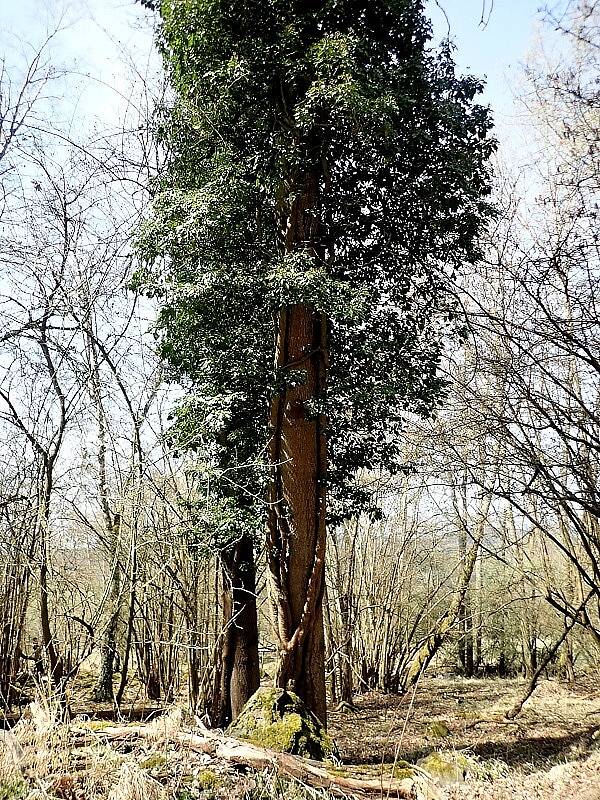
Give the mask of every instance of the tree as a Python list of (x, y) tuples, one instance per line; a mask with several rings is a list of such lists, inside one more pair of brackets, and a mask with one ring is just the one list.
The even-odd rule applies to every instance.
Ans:
[(322, 604), (327, 518), (334, 523), (364, 510), (368, 497), (355, 478), (358, 468), (377, 466), (392, 473), (402, 469), (399, 435), (407, 412), (430, 415), (443, 387), (436, 368), (453, 319), (446, 286), (461, 262), (477, 258), (476, 238), (489, 211), (487, 160), (492, 150), (490, 113), (473, 101), (482, 85), (472, 77), (456, 78), (449, 44), (435, 52), (427, 48), (431, 30), (421, 0), (386, 2), (214, 2), (162, 0), (159, 40), (176, 99), (163, 119), (161, 134), (171, 153), (169, 167), (159, 187), (152, 214), (140, 235), (139, 252), (147, 267), (139, 276), (147, 291), (162, 296), (159, 326), (163, 352), (177, 375), (189, 379), (190, 393), (177, 421), (213, 468), (211, 490), (238, 509), (237, 529), (220, 545), (225, 552), (266, 523), (273, 629), (280, 657), (277, 685), (294, 687), (321, 720), (326, 720)]
[[(19, 668), (23, 628), (31, 593), (31, 565), (37, 546), (37, 507), (35, 498), (39, 483), (35, 467), (23, 464), (23, 448), (13, 448), (7, 439), (5, 443), (4, 463), (0, 492), (0, 527), (2, 534), (0, 545), (1, 582), (4, 601), (0, 619), (0, 704), (9, 707), (14, 697)], [(49, 46), (55, 34), (51, 33), (21, 66), (5, 53), (0, 62), (0, 237), (0, 261), (5, 262), (5, 230), (12, 221), (13, 204), (21, 205), (19, 189), (23, 182), (24, 162), (39, 146), (35, 133), (46, 111), (52, 83), (62, 77), (62, 73), (52, 68), (48, 61)], [(27, 319), (14, 315), (14, 308), (4, 295), (3, 287), (0, 303), (2, 307), (2, 324), (0, 328), (0, 347), (10, 349), (16, 339), (36, 327), (38, 319), (32, 308)], [(7, 250), (9, 264), (14, 265), (10, 246)]]
[[(486, 391), (471, 383), (472, 406), (482, 417), (490, 439), (501, 442), (505, 456), (497, 485), (483, 487), (503, 499), (533, 532), (541, 533), (560, 570), (547, 563), (546, 597), (567, 623), (574, 619), (596, 639), (599, 626), (600, 576), (598, 392), (600, 386), (599, 339), (597, 300), (599, 281), (597, 200), (600, 171), (597, 122), (600, 99), (597, 87), (600, 7), (599, 3), (571, 2), (559, 20), (551, 18), (552, 25), (564, 33), (567, 45), (557, 63), (532, 63), (529, 68), (530, 90), (527, 100), (544, 160), (527, 176), (540, 192), (533, 203), (527, 195), (517, 198), (518, 182), (506, 192), (505, 211), (494, 234), (475, 294), (469, 301), (473, 326), (479, 338), (479, 376), (488, 375)], [(502, 403), (494, 409), (491, 395), (502, 396)], [(531, 658), (529, 672), (535, 673), (535, 658)]]

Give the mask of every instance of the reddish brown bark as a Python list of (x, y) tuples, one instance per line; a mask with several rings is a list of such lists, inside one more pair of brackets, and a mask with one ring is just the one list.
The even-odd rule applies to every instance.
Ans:
[[(274, 628), (280, 655), (277, 686), (295, 690), (322, 722), (326, 723), (323, 614), (322, 609), (326, 531), (325, 523), (326, 497), (325, 481), (327, 454), (324, 417), (318, 406), (324, 397), (328, 362), (327, 319), (308, 305), (298, 304), (282, 308), (278, 315), (276, 366), (280, 384), (271, 404), (271, 422), (270, 457), (273, 469), (269, 492), (269, 510), (267, 544), (271, 581), (271, 596)], [(314, 258), (318, 256), (316, 245), (318, 238), (318, 176), (309, 174), (302, 177), (299, 190), (282, 217), (282, 233), (286, 251), (303, 250)]]

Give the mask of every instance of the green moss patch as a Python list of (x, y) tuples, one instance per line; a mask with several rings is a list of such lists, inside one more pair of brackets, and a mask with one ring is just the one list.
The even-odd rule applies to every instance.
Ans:
[(434, 751), (418, 762), (419, 766), (443, 784), (461, 782), (469, 778), (480, 780), (490, 780), (505, 776), (508, 771), (506, 765), (502, 762), (482, 762), (474, 757), (451, 751)]
[(229, 728), (229, 734), (263, 747), (319, 760), (338, 757), (337, 748), (319, 721), (306, 707), (302, 700), (294, 693), (274, 688), (261, 688), (251, 697), (238, 718)]
[(399, 760), (392, 764), (375, 764), (369, 765), (363, 764), (345, 768), (343, 772), (336, 772), (328, 766), (328, 771), (332, 774), (347, 775), (370, 779), (375, 778), (380, 778), (400, 780), (415, 777), (415, 771), (413, 767), (409, 762), (403, 760)]
[(419, 761), (418, 765), (441, 783), (452, 783), (464, 781), (470, 772), (470, 759), (463, 755), (449, 752), (441, 752), (435, 751)]
[(450, 731), (448, 727), (444, 722), (440, 721), (432, 721), (428, 726), (427, 731), (429, 736), (433, 738), (445, 738), (450, 736)]
[(92, 731), (101, 731), (111, 727), (115, 725), (115, 722), (110, 720), (86, 720), (86, 721), (78, 723), (81, 726)]
[(151, 753), (148, 757), (141, 761), (139, 765), (141, 769), (148, 770), (159, 769), (163, 767), (167, 764), (167, 759), (165, 755), (157, 753)]
[(25, 782), (21, 778), (16, 778), (9, 781), (0, 781), (0, 800), (19, 800), (25, 796), (28, 792)]
[(415, 771), (409, 763), (405, 761), (399, 761), (392, 765), (391, 770), (384, 770), (384, 775), (388, 775), (395, 780), (401, 780), (414, 777)]
[(219, 775), (210, 769), (206, 769), (199, 773), (197, 780), (199, 785), (203, 791), (213, 790), (213, 791), (219, 788), (223, 785), (223, 780)]

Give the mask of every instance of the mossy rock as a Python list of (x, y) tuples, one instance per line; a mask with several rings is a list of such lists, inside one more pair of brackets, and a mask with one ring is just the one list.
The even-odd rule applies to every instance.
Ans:
[(309, 711), (301, 699), (294, 693), (274, 688), (260, 688), (250, 699), (235, 722), (227, 729), (231, 735), (248, 741), (258, 746), (319, 760), (338, 759), (338, 751), (333, 741), (317, 718)]
[(416, 763), (427, 772), (441, 784), (450, 784), (464, 781), (470, 775), (477, 773), (476, 762), (464, 755), (450, 752), (445, 752), (435, 751)]
[(420, 767), (426, 771), (441, 784), (450, 784), (464, 781), (468, 778), (483, 781), (495, 780), (510, 776), (510, 769), (505, 762), (498, 760), (491, 760), (481, 761), (475, 757), (452, 751), (435, 751), (417, 762)]
[(438, 739), (443, 738), (450, 736), (450, 731), (448, 727), (444, 722), (436, 720), (430, 723), (427, 728), (427, 732), (429, 737)]

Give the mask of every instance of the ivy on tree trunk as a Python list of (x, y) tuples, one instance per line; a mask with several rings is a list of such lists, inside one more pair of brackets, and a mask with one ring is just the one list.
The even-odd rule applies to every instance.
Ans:
[(432, 415), (445, 387), (437, 371), (445, 343), (457, 333), (457, 310), (449, 290), (455, 270), (478, 257), (478, 235), (490, 215), (488, 159), (494, 148), (489, 111), (474, 102), (483, 85), (475, 77), (456, 77), (450, 44), (430, 48), (431, 27), (421, 0), (328, 0), (324, 2), (229, 0), (160, 0), (158, 40), (172, 89), (173, 104), (158, 111), (158, 136), (170, 159), (157, 187), (152, 210), (138, 237), (139, 268), (135, 283), (162, 304), (157, 328), (162, 354), (188, 392), (176, 411), (170, 436), (180, 450), (197, 454), (198, 503), (194, 511), (199, 542), (212, 552), (224, 553), (243, 535), (258, 541), (266, 528), (274, 638), (279, 654), (278, 685), (293, 687), (324, 722), (326, 714), (322, 605), (327, 527), (362, 513), (381, 514), (357, 476), (360, 470), (380, 469), (394, 475), (403, 469), (402, 430), (406, 414)]

